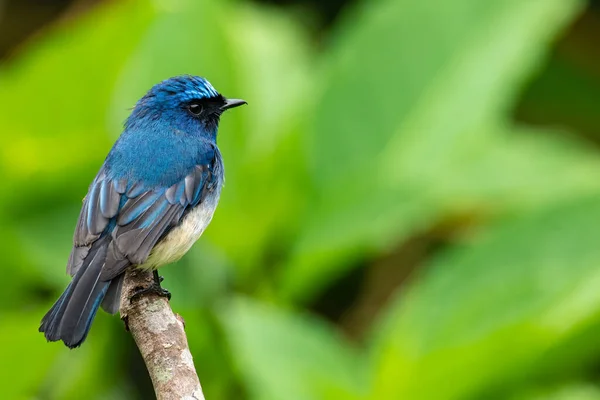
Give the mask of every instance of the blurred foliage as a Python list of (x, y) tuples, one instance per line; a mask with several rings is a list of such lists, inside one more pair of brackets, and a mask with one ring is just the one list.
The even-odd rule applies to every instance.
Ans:
[[(201, 0), (107, 2), (45, 30), (0, 67), (1, 176), (0, 213), (4, 287), (0, 294), (0, 352), (4, 399), (149, 398), (153, 390), (133, 343), (117, 318), (101, 313), (84, 347), (70, 352), (58, 344), (46, 344), (37, 330), (39, 320), (69, 280), (63, 271), (82, 196), (117, 135), (130, 107), (157, 81), (182, 73), (205, 75), (224, 95), (245, 98), (250, 105), (223, 117), (218, 142), (225, 159), (227, 179), (219, 208), (208, 231), (182, 262), (163, 270), (175, 310), (184, 316), (192, 352), (208, 399), (574, 399), (600, 399), (596, 384), (600, 347), (600, 223), (600, 158), (597, 148), (563, 128), (526, 126), (512, 120), (524, 87), (541, 66), (553, 42), (583, 10), (583, 2), (572, 0), (457, 0), (435, 3), (406, 0), (363, 1), (346, 11), (320, 41), (290, 12), (253, 3)], [(543, 78), (532, 86), (518, 112), (528, 117), (545, 108), (590, 114), (585, 129), (594, 130), (597, 100), (582, 76), (580, 86), (563, 91), (582, 104), (571, 108), (551, 88), (565, 76), (577, 76), (577, 70), (554, 58)], [(341, 315), (325, 317), (317, 304), (340, 302), (331, 289), (358, 275), (360, 296), (344, 292), (340, 314), (352, 315), (369, 296), (384, 297), (367, 308), (367, 321), (351, 334)], [(441, 229), (443, 244), (409, 265), (410, 244)], [(384, 276), (388, 286), (372, 284), (374, 266), (382, 260), (403, 274)]]

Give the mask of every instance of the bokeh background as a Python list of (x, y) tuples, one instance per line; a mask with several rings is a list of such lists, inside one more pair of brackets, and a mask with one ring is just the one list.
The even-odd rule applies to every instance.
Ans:
[(207, 399), (309, 400), (314, 399), (426, 399), (600, 400), (600, 3), (568, 0), (363, 0), (221, 1), (199, 0), (0, 0), (0, 269), (0, 396), (4, 399), (148, 399), (154, 396), (142, 359), (119, 319), (100, 312), (85, 346), (72, 352), (59, 343), (48, 344), (37, 331), (39, 320), (68, 283), (65, 266), (81, 201), (133, 104), (154, 83), (179, 73), (205, 75), (224, 95), (246, 99), (250, 104), (223, 117), (218, 141), (225, 160), (227, 179), (220, 206), (208, 231), (183, 260), (162, 270), (174, 310), (185, 318), (191, 348)]

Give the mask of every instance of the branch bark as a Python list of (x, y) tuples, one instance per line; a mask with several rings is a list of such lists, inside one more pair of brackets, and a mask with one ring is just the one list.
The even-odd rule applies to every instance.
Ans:
[(158, 400), (193, 399), (204, 400), (202, 389), (195, 369), (185, 333), (183, 320), (178, 315), (174, 314), (167, 299), (151, 293), (142, 295), (130, 302), (131, 296), (140, 288), (149, 287), (153, 282), (153, 272), (137, 269), (129, 269), (126, 273), (123, 285), (120, 306), (120, 315), (131, 333), (143, 358), (151, 378), (156, 395)]

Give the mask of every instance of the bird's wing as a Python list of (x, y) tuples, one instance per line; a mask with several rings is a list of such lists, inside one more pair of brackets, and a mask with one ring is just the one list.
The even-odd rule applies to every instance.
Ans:
[(199, 204), (209, 192), (216, 189), (217, 177), (219, 165), (211, 156), (211, 162), (194, 166), (191, 171), (179, 181), (169, 187), (159, 187), (148, 190), (140, 183), (125, 179), (111, 180), (101, 171), (90, 187), (82, 208), (74, 235), (74, 246), (66, 270), (72, 277), (82, 265), (90, 250), (101, 237), (110, 235), (112, 240), (108, 241), (105, 265), (102, 269), (101, 279), (105, 281), (116, 277), (132, 264), (142, 264), (148, 257), (155, 244), (177, 225), (186, 210)]

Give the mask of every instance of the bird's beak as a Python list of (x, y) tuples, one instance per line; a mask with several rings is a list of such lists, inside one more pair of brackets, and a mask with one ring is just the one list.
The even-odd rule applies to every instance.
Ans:
[(244, 100), (238, 99), (226, 99), (225, 103), (221, 108), (223, 111), (228, 109), (237, 107), (248, 103)]

